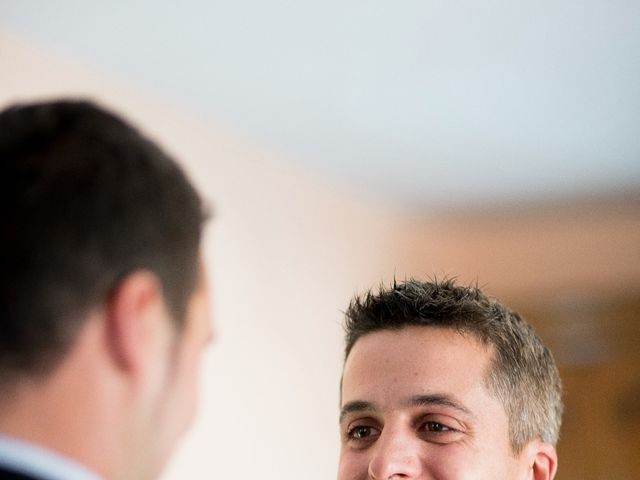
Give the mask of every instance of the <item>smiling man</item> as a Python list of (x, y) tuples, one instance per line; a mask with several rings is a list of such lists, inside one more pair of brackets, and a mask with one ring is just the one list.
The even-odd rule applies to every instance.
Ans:
[(342, 381), (340, 422), (341, 444), (338, 480), (456, 480), (460, 479), (495, 480), (540, 480), (553, 478), (557, 468), (556, 444), (562, 416), (561, 383), (552, 355), (532, 329), (521, 317), (477, 289), (458, 286), (452, 281), (424, 282), (411, 280), (353, 300), (346, 313), (346, 358)]
[(200, 197), (176, 162), (123, 119), (87, 101), (57, 101), (13, 106), (0, 113), (0, 215), (2, 219), (0, 291), (0, 480), (149, 480), (157, 477), (176, 443), (190, 423), (196, 405), (199, 365), (202, 351), (211, 337), (207, 284), (201, 256), (201, 237), (205, 215)]

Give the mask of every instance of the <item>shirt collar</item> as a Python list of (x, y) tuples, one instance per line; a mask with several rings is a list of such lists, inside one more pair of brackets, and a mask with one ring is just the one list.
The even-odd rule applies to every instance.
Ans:
[(102, 478), (77, 462), (38, 445), (6, 436), (0, 434), (0, 465), (16, 472), (48, 480), (102, 480)]

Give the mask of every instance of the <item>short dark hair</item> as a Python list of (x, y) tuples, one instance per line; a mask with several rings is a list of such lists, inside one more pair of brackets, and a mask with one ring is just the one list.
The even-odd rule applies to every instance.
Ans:
[(197, 281), (199, 249), (203, 223), (206, 216), (201, 199), (179, 166), (155, 144), (118, 116), (88, 101), (62, 100), (50, 102), (14, 105), (0, 112), (0, 209), (3, 226), (2, 233), (0, 288), (0, 378), (12, 378), (17, 374), (44, 374), (54, 367), (70, 346), (88, 311), (104, 299), (128, 273), (140, 269), (150, 270), (159, 278), (168, 308), (179, 327)]
[(453, 279), (424, 282), (411, 279), (400, 283), (395, 280), (390, 288), (381, 287), (377, 294), (371, 291), (352, 300), (346, 312), (346, 343), (345, 360), (359, 338), (373, 332), (385, 330), (397, 330), (411, 326), (438, 327), (452, 329), (463, 335), (472, 335), (485, 345), (493, 347), (493, 355), (486, 379), (487, 388), (502, 402), (508, 417), (510, 442), (513, 451), (518, 454), (526, 444), (536, 438), (555, 445), (558, 439), (563, 408), (561, 383), (559, 373), (551, 353), (527, 322), (519, 315), (497, 301), (483, 294), (479, 288), (458, 286)]

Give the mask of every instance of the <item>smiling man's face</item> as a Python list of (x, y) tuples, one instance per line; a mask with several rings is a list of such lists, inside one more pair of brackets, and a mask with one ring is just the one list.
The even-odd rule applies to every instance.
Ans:
[(350, 352), (344, 368), (341, 408), (341, 448), (338, 480), (436, 479), (441, 480), (467, 479), (508, 480), (533, 478), (530, 458), (525, 453), (515, 456), (510, 446), (507, 415), (503, 406), (488, 390), (485, 383), (492, 351), (471, 336), (464, 336), (451, 329), (432, 327), (411, 326), (398, 330), (383, 330), (367, 334), (358, 339)]

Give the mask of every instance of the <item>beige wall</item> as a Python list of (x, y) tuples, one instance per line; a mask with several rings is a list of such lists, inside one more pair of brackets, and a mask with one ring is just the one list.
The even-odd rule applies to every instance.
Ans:
[(218, 339), (206, 361), (202, 407), (194, 428), (167, 471), (167, 479), (262, 478), (326, 480), (335, 476), (338, 441), (337, 427), (338, 385), (341, 362), (341, 312), (352, 294), (396, 273), (405, 276), (407, 260), (404, 256), (408, 227), (383, 206), (364, 202), (309, 175), (284, 166), (274, 154), (253, 147), (207, 119), (197, 118), (165, 100), (68, 60), (58, 54), (25, 44), (12, 36), (0, 33), (0, 106), (15, 101), (62, 95), (88, 96), (110, 105), (134, 120), (177, 156), (215, 208), (215, 218), (207, 235), (206, 248), (211, 275)]
[(416, 250), (411, 254), (415, 267), (424, 271), (457, 273), (466, 282), (477, 280), (494, 294), (513, 299), (522, 299), (559, 294), (623, 294), (636, 291), (640, 283), (640, 192), (619, 192), (600, 197), (545, 202), (519, 207), (503, 206), (490, 209), (436, 216), (422, 221), (423, 228), (417, 230)]

